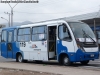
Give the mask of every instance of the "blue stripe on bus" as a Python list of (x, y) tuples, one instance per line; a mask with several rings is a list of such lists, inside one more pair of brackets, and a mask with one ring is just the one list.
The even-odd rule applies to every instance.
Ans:
[[(23, 55), (24, 56), (23, 51), (20, 50), (20, 44), (17, 42), (18, 43), (14, 42), (12, 44), (12, 51), (8, 51), (7, 48), (7, 43), (1, 43), (1, 56), (5, 57), (6, 58), (11, 58), (16, 59), (16, 53), (18, 52), (22, 54), (22, 57)], [(24, 58), (24, 57), (23, 57), (23, 58)]]
[[(71, 62), (77, 62), (81, 61), (90, 60), (98, 59), (99, 57), (99, 51), (97, 52), (88, 52), (86, 53), (84, 52), (80, 49), (77, 50), (77, 52), (68, 52), (68, 48), (62, 45), (62, 41), (60, 40), (56, 41), (60, 43), (57, 43), (57, 59), (59, 62), (59, 58), (60, 54), (64, 53), (67, 54)], [(94, 57), (91, 57), (91, 54), (94, 54)]]

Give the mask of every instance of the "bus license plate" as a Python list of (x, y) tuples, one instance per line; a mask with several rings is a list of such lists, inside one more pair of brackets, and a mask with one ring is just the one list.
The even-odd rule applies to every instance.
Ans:
[(90, 57), (94, 57), (94, 54), (91, 54)]

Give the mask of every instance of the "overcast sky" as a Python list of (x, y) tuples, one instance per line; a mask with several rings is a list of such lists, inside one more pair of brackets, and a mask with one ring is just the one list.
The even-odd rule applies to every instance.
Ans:
[[(99, 11), (100, 7), (100, 0), (37, 0), (40, 2), (38, 3), (29, 3), (31, 4), (25, 3), (27, 4), (23, 3), (19, 3), (14, 9), (14, 22), (18, 22), (29, 21), (35, 22), (40, 21), (52, 19), (65, 17), (77, 15), (82, 14), (88, 13), (95, 12)], [(6, 14), (3, 13), (5, 12), (9, 12), (9, 14), (11, 10), (8, 4), (6, 4), (0, 3), (0, 17), (4, 17), (4, 18), (8, 19), (8, 15)], [(2, 23), (6, 23), (7, 21), (3, 19), (0, 18), (0, 24)], [(16, 4), (10, 4), (12, 7)]]

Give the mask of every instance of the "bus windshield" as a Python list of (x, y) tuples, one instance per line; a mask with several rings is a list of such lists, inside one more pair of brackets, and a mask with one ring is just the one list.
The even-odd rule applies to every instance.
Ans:
[(89, 26), (87, 24), (79, 22), (70, 22), (67, 24), (69, 24), (74, 34), (75, 38), (84, 38), (84, 34), (83, 31), (86, 31), (84, 32), (92, 38), (95, 38), (95, 36), (93, 32)]
[(100, 39), (100, 31), (97, 31), (97, 38)]

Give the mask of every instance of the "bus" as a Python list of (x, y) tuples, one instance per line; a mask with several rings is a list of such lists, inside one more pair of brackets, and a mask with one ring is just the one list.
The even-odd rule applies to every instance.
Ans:
[(82, 22), (74, 21), (67, 21), (63, 19), (54, 19), (56, 20), (51, 20), (39, 22), (31, 24), (18, 26), (13, 27), (5, 28), (2, 29), (1, 38), (1, 56), (7, 58), (16, 59), (16, 62), (20, 62), (35, 61), (37, 62), (42, 61), (51, 61), (53, 60), (58, 62), (63, 65), (70, 65), (74, 62), (79, 62), (82, 64), (88, 64), (90, 60), (100, 59), (99, 58), (99, 53), (97, 41), (95, 36), (91, 28), (86, 24)]

